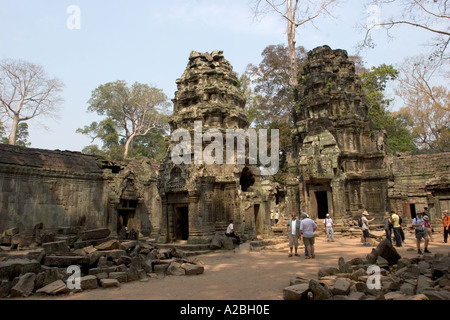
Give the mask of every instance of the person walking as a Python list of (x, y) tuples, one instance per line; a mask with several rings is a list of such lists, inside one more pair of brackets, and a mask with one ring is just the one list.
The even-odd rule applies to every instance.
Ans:
[(303, 242), (308, 251), (308, 256), (307, 254), (306, 259), (316, 258), (315, 257), (315, 250), (314, 246), (315, 240), (314, 233), (317, 228), (317, 224), (311, 219), (310, 219), (306, 213), (302, 214), (302, 218), (300, 226), (300, 240), (303, 236)]
[(363, 235), (364, 240), (363, 245), (368, 246), (370, 246), (369, 237), (370, 239), (369, 227), (369, 223), (375, 220), (375, 218), (373, 218), (370, 220), (367, 219), (367, 216), (369, 216), (369, 214), (365, 209), (362, 213), (361, 220), (361, 228)]
[(443, 231), (444, 243), (446, 243), (448, 242), (448, 238), (450, 226), (450, 216), (448, 210), (444, 210), (443, 212), (442, 219), (437, 218), (437, 220), (441, 221), (443, 224), (444, 229)]
[(326, 217), (323, 221), (328, 243), (329, 241), (334, 242), (334, 236), (333, 225), (333, 221), (331, 218), (329, 212), (328, 214), (327, 212)]
[(393, 227), (391, 219), (391, 216), (389, 212), (385, 212), (384, 224), (384, 228), (386, 236), (386, 240), (387, 238), (392, 244), (392, 231)]
[(392, 212), (391, 219), (393, 227), (394, 239), (395, 239), (396, 247), (402, 247), (402, 240), (400, 230), (401, 226), (400, 225), (400, 217), (394, 212)]
[(273, 228), (274, 224), (274, 213), (273, 208), (270, 213), (270, 224)]
[(291, 219), (288, 221), (287, 228), (289, 240), (289, 247), (290, 251), (288, 256), (292, 258), (292, 253), (294, 248), (295, 256), (299, 256), (297, 252), (298, 248), (298, 242), (300, 235), (300, 220), (298, 219), (297, 218), (295, 213), (293, 213)]
[(428, 249), (428, 244), (429, 240), (427, 235), (425, 231), (424, 225), (423, 212), (418, 212), (416, 216), (413, 220), (412, 222), (412, 226), (415, 230), (416, 243), (417, 249), (419, 254), (423, 254), (420, 248), (421, 240), (424, 239), (424, 252), (427, 253), (431, 253)]

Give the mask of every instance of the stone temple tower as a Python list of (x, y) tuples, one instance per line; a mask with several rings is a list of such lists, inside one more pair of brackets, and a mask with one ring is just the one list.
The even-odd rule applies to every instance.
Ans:
[(354, 63), (348, 59), (347, 52), (343, 50), (333, 50), (327, 46), (321, 46), (309, 52), (299, 75), (299, 97), (294, 114), (294, 122), (293, 139), (295, 162), (298, 169), (299, 189), (301, 209), (306, 211), (315, 218), (324, 218), (327, 212), (338, 220), (352, 219), (364, 210), (382, 219), (384, 213), (389, 207), (387, 194), (389, 177), (385, 164), (385, 135), (381, 132), (371, 132), (367, 107), (359, 78), (355, 73)]
[[(222, 51), (214, 51), (210, 53), (200, 53), (192, 51), (189, 58), (189, 62), (182, 76), (177, 81), (177, 91), (173, 100), (174, 110), (169, 122), (171, 133), (165, 159), (161, 162), (158, 186), (162, 204), (162, 222), (159, 228), (159, 242), (187, 241), (187, 243), (208, 243), (217, 231), (223, 232), (230, 220), (234, 220), (235, 228), (241, 233), (254, 231), (259, 225), (258, 221), (264, 217), (252, 209), (251, 220), (242, 214), (242, 195), (259, 180), (258, 168), (254, 165), (238, 164), (236, 152), (227, 155), (225, 145), (228, 130), (248, 129), (248, 121), (245, 109), (245, 98), (239, 87), (239, 81), (229, 62), (224, 57)], [(174, 161), (174, 155), (183, 154), (183, 161)], [(205, 154), (211, 156), (214, 161), (205, 158)], [(181, 141), (186, 143), (181, 147)], [(183, 137), (177, 138), (180, 133)]]

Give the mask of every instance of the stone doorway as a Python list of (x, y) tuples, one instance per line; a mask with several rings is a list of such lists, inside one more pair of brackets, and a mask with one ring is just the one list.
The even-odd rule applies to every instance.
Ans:
[(320, 219), (325, 219), (328, 212), (328, 198), (327, 191), (316, 191), (315, 194), (317, 209), (317, 217)]
[(136, 200), (131, 200), (121, 199), (121, 200), (118, 207), (118, 215), (117, 232), (119, 232), (123, 227), (127, 227), (129, 229), (134, 227), (135, 222), (136, 210), (138, 201)]
[(176, 208), (175, 206), (174, 224), (175, 228), (174, 233), (175, 239), (173, 239), (177, 241), (182, 240), (188, 240), (189, 236), (189, 211), (188, 206), (177, 206)]

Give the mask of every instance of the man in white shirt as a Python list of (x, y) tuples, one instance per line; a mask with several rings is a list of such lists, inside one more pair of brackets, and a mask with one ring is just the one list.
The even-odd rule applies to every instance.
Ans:
[(333, 221), (330, 216), (331, 215), (327, 213), (323, 223), (324, 223), (325, 231), (326, 231), (327, 239), (328, 242), (332, 241), (333, 243), (334, 239), (333, 222)]
[(306, 260), (307, 259), (315, 258), (314, 247), (315, 240), (314, 235), (314, 233), (317, 228), (317, 224), (311, 219), (310, 219), (306, 213), (302, 213), (300, 227), (300, 239), (303, 235), (303, 241), (305, 245), (306, 248), (307, 246), (308, 256), (306, 256)]
[(292, 213), (292, 218), (288, 221), (287, 228), (289, 240), (289, 249), (290, 247), (289, 257), (292, 257), (292, 252), (294, 247), (295, 252), (295, 256), (299, 256), (297, 252), (298, 246), (298, 242), (300, 235), (300, 231), (299, 233), (300, 227), (300, 220), (297, 219), (295, 213)]
[(232, 237), (236, 239), (237, 240), (237, 244), (240, 245), (240, 238), (236, 231), (235, 233), (233, 222), (233, 220), (230, 220), (230, 223), (227, 228), (226, 232), (226, 236), (228, 237)]

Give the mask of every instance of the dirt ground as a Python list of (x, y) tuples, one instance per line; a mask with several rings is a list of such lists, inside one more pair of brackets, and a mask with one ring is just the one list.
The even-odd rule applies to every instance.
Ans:
[[(327, 242), (324, 236), (316, 237), (316, 259), (304, 259), (304, 249), (299, 249), (300, 257), (288, 257), (288, 244), (277, 250), (250, 251), (248, 241), (233, 251), (227, 251), (221, 250), (197, 256), (205, 265), (205, 270), (203, 274), (194, 276), (167, 276), (157, 279), (151, 279), (145, 282), (139, 281), (121, 284), (119, 288), (100, 289), (91, 290), (54, 297), (33, 295), (27, 300), (283, 300), (283, 289), (288, 286), (290, 279), (299, 276), (317, 279), (318, 268), (325, 266), (337, 267), (339, 257), (343, 257), (347, 261), (356, 257), (364, 258), (374, 247), (363, 246), (358, 238), (341, 237), (337, 236), (334, 242)], [(414, 234), (406, 233), (406, 240), (402, 248), (397, 248), (400, 255), (405, 258), (412, 258), (417, 256)], [(442, 242), (442, 234), (435, 234), (434, 241), (430, 243), (429, 248), (431, 254), (440, 253), (447, 255), (450, 251), (450, 245)]]

